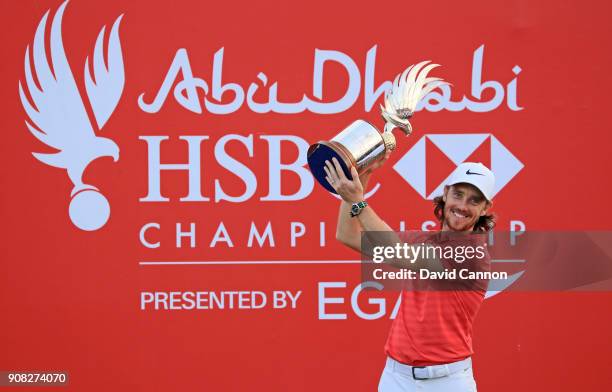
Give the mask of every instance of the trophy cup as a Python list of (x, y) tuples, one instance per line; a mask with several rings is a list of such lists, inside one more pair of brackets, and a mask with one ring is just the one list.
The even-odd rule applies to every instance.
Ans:
[(310, 146), (307, 155), (307, 160), (312, 174), (323, 187), (332, 193), (336, 193), (332, 186), (327, 182), (324, 169), (326, 160), (332, 161), (333, 156), (337, 158), (347, 178), (352, 179), (350, 167), (355, 166), (360, 174), (366, 171), (376, 162), (383, 158), (387, 150), (391, 151), (395, 149), (396, 143), (392, 130), (399, 127), (408, 137), (412, 131), (412, 127), (409, 121), (413, 114), (419, 101), (436, 88), (448, 83), (437, 77), (427, 77), (428, 73), (440, 65), (428, 63), (431, 61), (423, 61), (406, 69), (401, 75), (397, 75), (390, 90), (385, 93), (384, 101), (385, 105), (381, 107), (381, 115), (385, 121), (384, 130), (381, 134), (373, 124), (361, 119), (355, 121), (329, 141), (320, 141)]

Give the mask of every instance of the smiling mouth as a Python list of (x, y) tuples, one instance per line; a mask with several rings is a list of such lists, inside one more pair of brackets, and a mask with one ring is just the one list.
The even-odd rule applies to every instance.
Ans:
[(455, 210), (452, 210), (451, 212), (456, 218), (463, 219), (467, 218), (467, 215), (464, 215)]

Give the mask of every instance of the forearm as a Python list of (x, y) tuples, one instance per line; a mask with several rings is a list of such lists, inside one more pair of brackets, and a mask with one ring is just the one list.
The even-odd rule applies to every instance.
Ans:
[(336, 239), (351, 248), (359, 252), (361, 248), (361, 233), (363, 229), (358, 219), (350, 217), (351, 203), (345, 201), (341, 201), (338, 216), (338, 220), (336, 234)]
[[(352, 202), (342, 200), (340, 204), (338, 215), (338, 219), (336, 233), (336, 239), (338, 240), (347, 246), (359, 252), (361, 251), (361, 232), (364, 230), (358, 218), (356, 217), (351, 217), (351, 210)], [(364, 188), (366, 188), (369, 181), (370, 175), (366, 174), (360, 178)]]
[(386, 223), (377, 215), (372, 206), (369, 205), (361, 211), (357, 218), (361, 227), (363, 231), (369, 232), (384, 231), (393, 231), (387, 223)]
[[(364, 241), (367, 243), (360, 243), (361, 252), (372, 256), (372, 251), (374, 247), (384, 246), (393, 247), (400, 242), (400, 239), (396, 232), (385, 222), (377, 215), (372, 206), (368, 205), (357, 217), (365, 235)], [(391, 265), (398, 268), (405, 267), (402, 262), (392, 259), (386, 261)]]
[[(337, 159), (333, 157), (332, 162), (328, 161), (325, 164), (326, 179), (334, 188), (338, 194), (343, 198), (338, 213), (338, 220), (336, 232), (336, 239), (356, 251), (361, 252), (362, 248), (361, 239), (362, 231), (374, 230), (381, 231), (391, 231), (388, 225), (381, 220), (373, 211), (370, 207), (366, 207), (360, 212), (365, 216), (362, 218), (356, 217), (352, 217), (351, 210), (353, 203), (357, 203), (364, 200), (364, 192), (367, 187), (372, 171), (360, 174), (359, 175), (355, 166), (351, 167), (351, 179), (347, 178)], [(384, 160), (388, 158), (389, 154), (387, 151)]]
[[(342, 201), (339, 209), (338, 222), (336, 234), (336, 238), (344, 244), (357, 251), (361, 251), (361, 234), (364, 230), (365, 232), (374, 231), (384, 231), (391, 232), (392, 230), (374, 211), (372, 206), (368, 206), (362, 210), (360, 214), (356, 217), (351, 217), (351, 210), (352, 202)], [(368, 173), (359, 178), (365, 189), (367, 189), (367, 184), (371, 175)], [(356, 202), (362, 200), (356, 200)]]
[[(354, 218), (351, 214), (351, 208), (353, 204), (363, 201), (365, 190), (369, 181), (371, 172), (359, 175), (355, 167), (351, 168), (352, 179), (345, 177), (339, 164), (334, 157), (334, 165), (326, 160), (326, 179), (334, 188), (342, 198), (339, 209), (336, 233), (336, 239), (345, 245), (360, 253), (372, 253), (373, 246), (394, 246), (401, 242), (399, 236), (377, 215), (372, 206), (368, 205), (359, 212)], [(398, 260), (388, 260), (392, 266), (405, 267), (405, 263)], [(362, 232), (366, 233), (364, 240), (362, 245)], [(373, 234), (377, 232), (385, 234)]]

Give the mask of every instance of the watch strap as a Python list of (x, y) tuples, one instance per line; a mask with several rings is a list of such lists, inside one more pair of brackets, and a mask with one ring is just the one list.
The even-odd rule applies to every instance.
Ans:
[(361, 202), (354, 203), (352, 204), (350, 213), (351, 217), (354, 217), (360, 214), (361, 212), (368, 204), (366, 201), (359, 201)]

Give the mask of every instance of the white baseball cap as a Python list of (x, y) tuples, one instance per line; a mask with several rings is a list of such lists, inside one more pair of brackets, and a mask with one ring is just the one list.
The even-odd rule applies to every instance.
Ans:
[(487, 168), (483, 163), (465, 162), (459, 165), (451, 175), (447, 185), (454, 185), (460, 183), (468, 183), (480, 190), (487, 200), (491, 201), (495, 187), (495, 177), (492, 171)]

